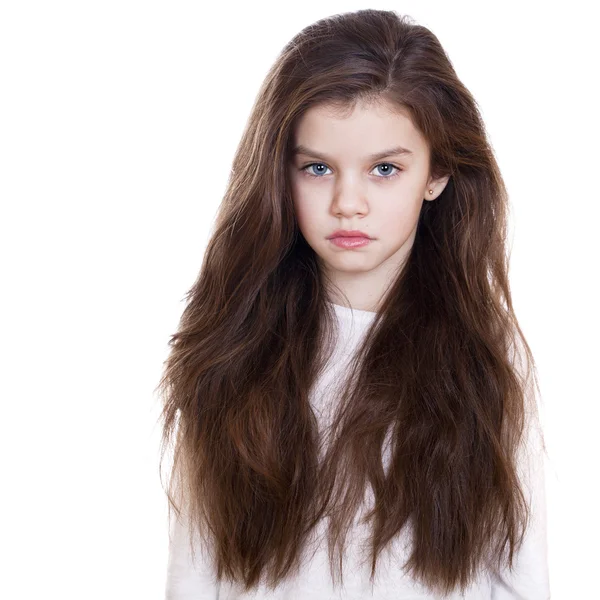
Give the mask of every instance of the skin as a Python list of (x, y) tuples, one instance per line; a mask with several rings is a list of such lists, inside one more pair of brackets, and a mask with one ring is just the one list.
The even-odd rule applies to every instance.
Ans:
[[(447, 185), (448, 177), (433, 180), (429, 173), (429, 149), (426, 141), (407, 116), (391, 109), (390, 105), (358, 103), (349, 116), (336, 112), (334, 107), (321, 105), (309, 108), (298, 121), (294, 134), (294, 146), (303, 145), (317, 154), (298, 153), (290, 158), (289, 176), (297, 221), (301, 232), (316, 254), (321, 267), (347, 298), (352, 308), (375, 312), (387, 288), (399, 272), (414, 241), (420, 211), (424, 201), (434, 201)], [(373, 239), (367, 246), (351, 249), (339, 248), (326, 238), (337, 229), (360, 230)], [(368, 156), (400, 145), (413, 152), (409, 155), (397, 154), (374, 160)], [(348, 304), (334, 288), (330, 293), (330, 300), (337, 304)]]

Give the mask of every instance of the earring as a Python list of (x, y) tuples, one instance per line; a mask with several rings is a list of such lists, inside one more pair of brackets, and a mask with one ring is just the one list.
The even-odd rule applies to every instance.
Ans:
[(429, 194), (433, 194), (433, 190), (430, 189), (429, 192)]

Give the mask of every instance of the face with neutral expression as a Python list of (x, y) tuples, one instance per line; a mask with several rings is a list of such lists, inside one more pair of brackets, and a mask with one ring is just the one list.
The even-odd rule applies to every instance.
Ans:
[[(302, 115), (295, 129), (289, 172), (295, 213), (300, 231), (317, 255), (321, 266), (332, 280), (345, 292), (355, 308), (367, 310), (374, 308), (392, 278), (396, 276), (412, 246), (423, 201), (437, 198), (447, 183), (447, 177), (435, 181), (429, 175), (429, 149), (426, 141), (408, 117), (384, 104), (367, 104), (358, 103), (349, 116), (324, 105), (311, 107)], [(329, 238), (337, 229), (361, 231), (371, 239), (366, 244), (357, 246), (337, 245)]]

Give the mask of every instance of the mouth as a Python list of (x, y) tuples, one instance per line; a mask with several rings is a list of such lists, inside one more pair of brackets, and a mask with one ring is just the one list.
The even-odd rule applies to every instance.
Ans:
[(335, 236), (328, 238), (331, 243), (336, 246), (342, 248), (355, 248), (365, 246), (371, 243), (371, 239), (364, 236)]
[(364, 240), (370, 240), (371, 238), (365, 233), (361, 231), (357, 230), (337, 230), (331, 235), (326, 238), (330, 240), (339, 239), (348, 239), (355, 240), (359, 239)]

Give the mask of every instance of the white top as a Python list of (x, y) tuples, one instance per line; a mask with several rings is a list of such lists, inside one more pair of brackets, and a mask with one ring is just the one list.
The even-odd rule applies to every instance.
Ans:
[[(196, 545), (196, 563), (192, 562), (189, 546), (189, 533), (174, 515), (170, 531), (169, 554), (165, 600), (316, 600), (373, 598), (379, 600), (433, 600), (437, 598), (401, 571), (401, 564), (408, 556), (409, 548), (403, 535), (393, 541), (393, 562), (385, 551), (379, 556), (374, 587), (370, 583), (368, 565), (358, 563), (360, 543), (368, 538), (368, 526), (357, 523), (347, 538), (347, 558), (343, 567), (344, 586), (333, 585), (329, 568), (326, 542), (320, 545), (308, 554), (299, 578), (282, 582), (274, 592), (261, 585), (249, 593), (244, 593), (239, 586), (223, 582), (219, 585), (208, 566), (200, 557), (200, 544)], [(548, 600), (550, 596), (547, 551), (545, 484), (543, 456), (532, 454), (532, 468), (527, 476), (526, 486), (530, 491), (529, 502), (532, 509), (532, 521), (517, 559), (515, 572), (489, 573), (474, 582), (463, 597), (457, 592), (444, 600)], [(340, 338), (325, 371), (317, 381), (311, 394), (311, 402), (322, 424), (332, 415), (332, 394), (344, 381), (345, 370), (354, 350), (377, 313), (349, 308), (334, 304), (340, 327)], [(324, 520), (318, 535), (325, 536), (326, 529)], [(390, 459), (384, 445), (384, 462)], [(372, 491), (367, 497), (372, 500)]]

